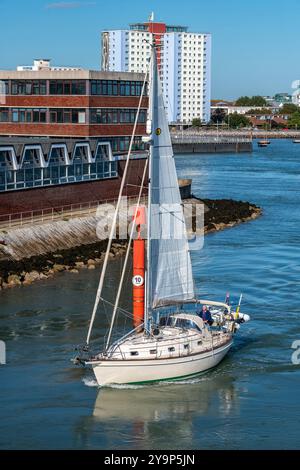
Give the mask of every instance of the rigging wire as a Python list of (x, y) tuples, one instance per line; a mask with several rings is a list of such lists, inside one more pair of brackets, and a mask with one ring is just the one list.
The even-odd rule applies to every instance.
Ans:
[(122, 273), (119, 285), (115, 303), (111, 322), (106, 345), (106, 349), (108, 348), (110, 341), (113, 327), (115, 319), (122, 290), (128, 261), (131, 248), (131, 243), (133, 239), (134, 231), (136, 227), (136, 220), (139, 208), (141, 198), (148, 165), (148, 159), (146, 159), (144, 169), (141, 187), (139, 193), (138, 200), (136, 206), (129, 239), (123, 267)]
[[(118, 310), (126, 316), (131, 319), (133, 318), (133, 314), (130, 312), (124, 309), (125, 308), (118, 307)], [(111, 302), (105, 299), (101, 298), (102, 301), (107, 304), (113, 307), (114, 307), (114, 304)]]
[(122, 179), (117, 203), (111, 228), (106, 251), (103, 267), (100, 278), (95, 301), (93, 309), (89, 327), (86, 340), (87, 347), (89, 344), (93, 326), (96, 314), (101, 296), (104, 283), (105, 276), (108, 263), (109, 255), (111, 249), (113, 237), (115, 232), (119, 211), (121, 204), (123, 191), (128, 170), (129, 162), (139, 118), (140, 111), (144, 94), (145, 87), (146, 85), (149, 67), (148, 63), (139, 101), (138, 109), (136, 115), (133, 131), (131, 138)]

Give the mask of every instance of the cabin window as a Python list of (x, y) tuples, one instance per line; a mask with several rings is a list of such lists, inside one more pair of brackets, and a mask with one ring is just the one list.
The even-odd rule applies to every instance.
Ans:
[(131, 351), (130, 354), (132, 356), (138, 356), (139, 355), (138, 351)]
[(184, 344), (184, 349), (188, 349), (189, 348), (189, 344)]
[(180, 318), (177, 318), (176, 323), (176, 327), (182, 328), (185, 329), (192, 328), (194, 323), (189, 320)]
[(198, 345), (202, 345), (202, 341), (200, 339), (197, 343)]
[(175, 318), (173, 317), (161, 317), (159, 322), (160, 326), (174, 326)]
[(176, 323), (176, 327), (182, 328), (185, 329), (195, 329), (201, 332), (201, 330), (197, 324), (193, 321), (188, 319), (177, 318)]
[(150, 354), (156, 354), (157, 352), (157, 350), (156, 349), (152, 349), (151, 351), (150, 349)]
[(170, 352), (174, 352), (175, 351), (175, 347), (169, 347), (168, 350)]

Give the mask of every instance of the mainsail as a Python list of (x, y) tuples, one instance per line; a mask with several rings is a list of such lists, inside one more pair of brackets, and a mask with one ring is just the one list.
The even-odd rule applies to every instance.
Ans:
[(185, 223), (181, 198), (178, 183), (168, 124), (165, 111), (160, 80), (158, 74), (155, 51), (153, 51), (152, 88), (151, 116), (152, 120), (152, 141), (149, 173), (150, 177), (148, 231), (148, 256), (150, 260), (150, 267), (148, 275), (148, 305), (151, 309), (181, 301), (185, 302), (195, 300), (193, 277)]

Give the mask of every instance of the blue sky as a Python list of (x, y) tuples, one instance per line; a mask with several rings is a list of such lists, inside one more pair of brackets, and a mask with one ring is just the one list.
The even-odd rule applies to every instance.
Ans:
[(151, 11), (155, 12), (155, 20), (187, 25), (190, 31), (202, 31), (211, 32), (213, 36), (212, 84), (212, 98), (234, 98), (244, 94), (272, 94), (276, 92), (291, 91), (291, 81), (300, 78), (300, 63), (298, 56), (300, 41), (299, 29), (300, 7), (300, 0), (252, 0), (246, 3), (239, 0), (184, 0), (83, 0), (79, 1), (41, 0), (0, 0), (0, 69), (13, 69), (19, 64), (31, 64), (33, 58), (52, 58), (54, 65), (76, 65), (99, 70), (100, 64), (100, 33), (102, 29), (126, 28), (129, 23), (146, 20)]

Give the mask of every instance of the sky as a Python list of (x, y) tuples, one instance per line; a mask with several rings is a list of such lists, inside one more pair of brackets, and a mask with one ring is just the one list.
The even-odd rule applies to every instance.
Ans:
[(107, 29), (126, 29), (129, 23), (145, 21), (153, 10), (157, 21), (188, 26), (191, 32), (210, 32), (212, 36), (212, 99), (233, 99), (243, 95), (273, 95), (277, 92), (292, 92), (291, 86), (293, 81), (300, 78), (300, 62), (298, 58), (300, 47), (299, 21), (300, 15), (300, 0), (253, 0), (246, 2), (239, 0), (109, 0), (83, 0), (79, 1), (41, 0), (0, 0), (0, 69), (15, 69), (17, 65), (30, 65), (34, 58), (51, 58), (54, 65), (63, 65), (78, 66), (96, 70), (100, 69), (100, 31)]

